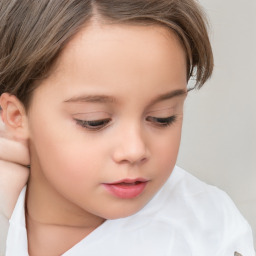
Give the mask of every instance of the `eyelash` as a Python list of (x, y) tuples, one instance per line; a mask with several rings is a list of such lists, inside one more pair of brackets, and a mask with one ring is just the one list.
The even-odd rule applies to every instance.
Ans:
[[(93, 131), (97, 131), (102, 129), (107, 126), (108, 123), (111, 122), (111, 119), (92, 120), (90, 121), (75, 119), (76, 123), (80, 126), (86, 129)], [(177, 120), (177, 116), (175, 115), (169, 117), (163, 118), (152, 117), (150, 116), (146, 118), (146, 121), (154, 123), (154, 125), (161, 127), (167, 127), (173, 124)]]
[(88, 129), (88, 130), (97, 131), (105, 127), (111, 120), (112, 119), (107, 119), (93, 120), (89, 121), (83, 120), (75, 119), (76, 123), (82, 127)]
[(162, 127), (166, 127), (172, 125), (177, 119), (177, 117), (178, 116), (174, 115), (169, 117), (163, 118), (152, 117), (150, 116), (146, 118), (147, 121), (152, 122), (156, 125)]

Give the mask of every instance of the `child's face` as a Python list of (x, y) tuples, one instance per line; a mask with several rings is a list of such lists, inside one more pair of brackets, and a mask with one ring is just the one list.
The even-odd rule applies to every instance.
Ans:
[[(91, 214), (110, 219), (123, 217), (136, 213), (150, 200), (166, 181), (175, 165), (180, 141), (184, 100), (186, 96), (186, 60), (184, 51), (175, 35), (165, 28), (159, 26), (111, 25), (98, 25), (94, 24), (80, 31), (64, 50), (50, 76), (35, 90), (30, 107), (28, 117), (30, 135), (31, 165), (32, 170), (31, 183), (38, 184), (32, 188), (47, 187), (52, 195), (46, 199), (52, 201), (58, 193), (58, 200), (64, 200), (69, 213)], [(120, 183), (123, 179), (128, 179), (124, 185)], [(61, 203), (55, 206), (60, 207)]]

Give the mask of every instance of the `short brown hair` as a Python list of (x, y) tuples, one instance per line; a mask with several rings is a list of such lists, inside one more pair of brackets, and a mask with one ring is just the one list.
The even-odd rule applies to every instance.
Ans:
[(102, 0), (1, 0), (0, 5), (0, 95), (6, 91), (17, 96), (23, 103), (25, 107), (28, 107), (32, 92), (38, 85), (35, 81), (43, 79), (47, 75), (63, 48), (79, 30), (83, 26), (90, 21), (92, 17), (97, 16), (102, 20), (110, 21), (116, 23), (132, 23), (145, 25), (156, 24), (161, 24), (171, 29), (176, 33), (184, 47), (187, 58), (187, 79), (195, 75), (196, 83), (196, 88), (200, 88), (212, 74), (213, 66), (213, 60), (212, 51), (208, 36), (205, 16), (199, 5), (193, 0)]

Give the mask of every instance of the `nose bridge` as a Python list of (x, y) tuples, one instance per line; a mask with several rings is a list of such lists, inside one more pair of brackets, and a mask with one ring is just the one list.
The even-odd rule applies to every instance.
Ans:
[(137, 163), (142, 161), (148, 158), (149, 154), (146, 141), (146, 135), (140, 123), (138, 122), (130, 122), (121, 128), (120, 127), (119, 139), (120, 137), (119, 142), (115, 149), (114, 155), (115, 161), (121, 162), (124, 161), (131, 163)]

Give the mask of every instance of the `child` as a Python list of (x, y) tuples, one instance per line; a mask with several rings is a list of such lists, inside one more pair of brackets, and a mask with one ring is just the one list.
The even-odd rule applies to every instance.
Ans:
[(211, 75), (213, 66), (212, 53), (202, 12), (193, 0), (87, 1), (83, 0), (41, 1), (5, 0), (1, 2), (0, 12), (0, 86), (2, 117), (8, 132), (16, 141), (28, 142), (30, 156), (30, 175), (27, 185), (22, 189), (11, 217), (6, 246), (6, 255), (179, 255), (241, 255), (254, 256), (251, 229), (237, 210), (227, 195), (216, 188), (203, 183), (175, 165), (180, 141), (184, 101), (188, 92), (187, 82), (194, 75), (196, 79), (196, 87), (200, 88)]

